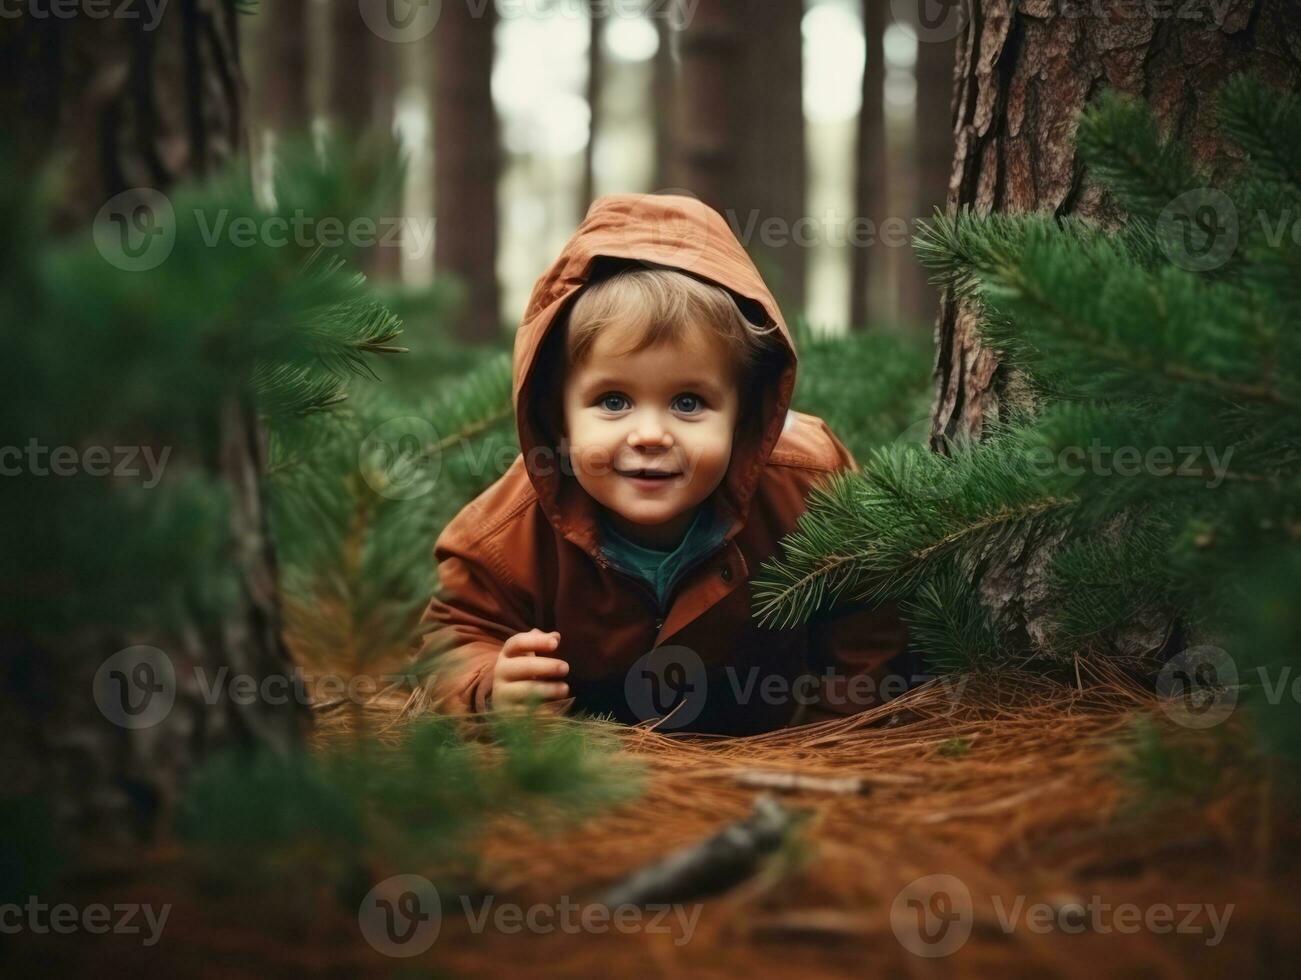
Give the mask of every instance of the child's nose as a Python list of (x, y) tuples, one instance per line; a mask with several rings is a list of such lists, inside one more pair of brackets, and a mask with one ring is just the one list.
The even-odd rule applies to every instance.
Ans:
[(650, 448), (670, 448), (673, 444), (673, 436), (656, 418), (646, 417), (638, 422), (628, 436), (628, 444), (633, 447)]

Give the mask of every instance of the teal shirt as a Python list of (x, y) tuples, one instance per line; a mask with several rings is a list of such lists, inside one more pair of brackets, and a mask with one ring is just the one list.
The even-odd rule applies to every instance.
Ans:
[(654, 589), (660, 609), (664, 609), (671, 590), (683, 573), (700, 558), (712, 551), (723, 541), (726, 532), (710, 503), (701, 506), (677, 547), (670, 551), (651, 549), (631, 541), (614, 530), (602, 513), (599, 519), (602, 550), (614, 565), (646, 581)]

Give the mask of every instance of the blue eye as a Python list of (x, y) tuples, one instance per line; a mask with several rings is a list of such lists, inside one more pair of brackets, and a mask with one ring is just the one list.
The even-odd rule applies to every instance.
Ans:
[(674, 401), (673, 406), (675, 410), (688, 415), (695, 414), (703, 410), (704, 406), (703, 400), (698, 396), (691, 394), (684, 394), (677, 397)]
[(628, 405), (628, 400), (624, 395), (614, 393), (602, 395), (597, 404), (604, 409), (611, 412), (618, 412), (624, 410)]

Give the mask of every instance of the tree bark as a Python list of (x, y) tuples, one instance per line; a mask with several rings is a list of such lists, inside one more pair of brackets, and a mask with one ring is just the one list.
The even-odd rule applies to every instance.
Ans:
[[(1101, 88), (1114, 88), (1143, 98), (1154, 108), (1169, 135), (1190, 141), (1197, 160), (1212, 168), (1221, 144), (1215, 125), (1215, 96), (1222, 83), (1233, 73), (1253, 69), (1278, 86), (1294, 88), (1301, 77), (1301, 11), (1289, 0), (1225, 0), (1221, 19), (1213, 20), (1215, 5), (1195, 5), (1187, 16), (1176, 16), (1184, 4), (1148, 6), (1109, 0), (1063, 6), (1054, 0), (979, 0), (958, 40), (955, 102), (955, 153), (950, 178), (949, 211), (968, 205), (977, 213), (1046, 211), (1058, 215), (1074, 214), (1109, 220), (1115, 211), (1081, 167), (1073, 146), (1079, 113)], [(972, 312), (945, 299), (937, 325), (936, 400), (931, 440), (938, 450), (956, 436), (980, 437), (986, 419), (996, 419), (1014, 386), (991, 352), (982, 349)], [(1147, 11), (1167, 11), (1168, 16), (1154, 20)], [(1109, 16), (1093, 14), (1099, 5)]]
[[(220, 670), (252, 677), (288, 676), (291, 667), (281, 636), (277, 568), (268, 533), (262, 485), (266, 441), (253, 407), (236, 396), (214, 413), (216, 430), (212, 450), (183, 447), (172, 456), (171, 469), (200, 468), (220, 474), (230, 488), (231, 561), (239, 570), (242, 587), (220, 623), (203, 622), (196, 616), (176, 628), (130, 633), (88, 622), (73, 637), (18, 637), (0, 691), (19, 744), (20, 773), (12, 774), (26, 789), (51, 795), (60, 825), (76, 840), (108, 847), (154, 836), (190, 769), (218, 747), (265, 745), (284, 752), (301, 740), (309, 713), (291, 698), (288, 703), (237, 705), (224, 694), (211, 702), (203, 697), (199, 676), (214, 684)], [(152, 31), (129, 19), (23, 19), (3, 23), (7, 73), (3, 97), (6, 120), (30, 138), (22, 161), (33, 177), (55, 156), (67, 161), (70, 176), (58, 201), (57, 222), (67, 228), (86, 228), (107, 199), (129, 188), (148, 187), (166, 192), (177, 181), (211, 174), (235, 159), (245, 146), (237, 19), (232, 4), (218, 0), (179, 0), (167, 7)], [(149, 728), (133, 729), (111, 723), (92, 697), (96, 670), (115, 652), (140, 643), (161, 649), (175, 669), (175, 703), (164, 719)]]
[[(948, 211), (967, 206), (978, 214), (1042, 211), (1058, 215), (1080, 215), (1111, 224), (1121, 215), (1083, 168), (1074, 149), (1079, 112), (1104, 87), (1128, 92), (1150, 103), (1168, 136), (1188, 141), (1212, 180), (1233, 164), (1219, 157), (1222, 142), (1215, 123), (1215, 98), (1223, 82), (1234, 73), (1253, 69), (1278, 87), (1295, 89), (1301, 78), (1301, 12), (1291, 0), (1226, 0), (1219, 20), (1211, 20), (1216, 6), (1101, 4), (1106, 14), (1098, 17), (1095, 3), (1064, 6), (1054, 0), (980, 0), (958, 38), (955, 102), (955, 154), (949, 184)], [(957, 439), (979, 439), (989, 423), (1016, 406), (1030, 408), (1015, 375), (980, 343), (976, 310), (945, 296), (937, 323), (932, 448), (945, 452)], [(982, 574), (980, 588), (983, 604), (1000, 630), (1040, 649), (1052, 611), (1045, 578), (1056, 539), (1032, 538), (1008, 543)], [(1119, 643), (1126, 653), (1150, 654), (1172, 641), (1168, 622), (1137, 624)], [(1167, 15), (1155, 20), (1147, 12), (1165, 10)]]
[(501, 333), (499, 289), (496, 271), (498, 228), (497, 187), (501, 164), (497, 121), (491, 93), (491, 77), (494, 53), (493, 38), (496, 17), (493, 4), (487, 4), (481, 17), (471, 16), (471, 4), (445, 3), (434, 33), (434, 209), (437, 220), (434, 263), (437, 274), (455, 276), (464, 286), (465, 298), (453, 332), (464, 342), (483, 343), (497, 341)]
[[(855, 206), (858, 218), (871, 221), (877, 228), (886, 216), (886, 191), (888, 174), (884, 117), (884, 52), (883, 41), (886, 24), (886, 6), (879, 0), (861, 0), (865, 43), (865, 59), (862, 83), (862, 106), (859, 117), (856, 149)], [(870, 292), (874, 268), (880, 264), (873, 261), (875, 251), (869, 246), (854, 246), (851, 252), (850, 330), (862, 330), (868, 327), (873, 312), (870, 307)]]

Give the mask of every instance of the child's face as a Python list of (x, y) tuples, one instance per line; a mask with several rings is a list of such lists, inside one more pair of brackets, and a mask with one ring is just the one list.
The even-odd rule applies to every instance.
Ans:
[(565, 432), (575, 476), (585, 491), (608, 510), (617, 529), (647, 545), (676, 545), (699, 505), (721, 484), (729, 465), (739, 405), (735, 366), (721, 343), (698, 331), (682, 342), (665, 342), (634, 353), (617, 354), (630, 345), (616, 328), (599, 334), (584, 363), (567, 370), (564, 387)]

